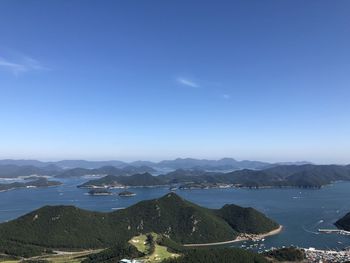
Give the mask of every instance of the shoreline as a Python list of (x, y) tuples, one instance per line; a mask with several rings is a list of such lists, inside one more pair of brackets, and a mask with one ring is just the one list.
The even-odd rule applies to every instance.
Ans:
[(235, 243), (245, 241), (251, 240), (255, 241), (263, 239), (266, 237), (279, 234), (283, 230), (283, 226), (281, 225), (280, 224), (278, 228), (266, 233), (260, 234), (247, 234), (243, 233), (237, 237), (233, 240), (226, 241), (220, 242), (207, 243), (193, 244), (183, 244), (183, 246), (188, 247), (199, 247), (210, 246), (223, 245)]

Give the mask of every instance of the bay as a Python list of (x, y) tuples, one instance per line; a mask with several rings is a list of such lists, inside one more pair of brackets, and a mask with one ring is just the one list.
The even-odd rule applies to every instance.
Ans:
[[(302, 247), (314, 247), (320, 249), (342, 249), (350, 246), (350, 236), (344, 236), (336, 234), (324, 234), (318, 233), (318, 228), (334, 228), (334, 222), (350, 211), (350, 182), (338, 182), (319, 189), (302, 189), (290, 188), (282, 189), (276, 188), (255, 190), (234, 188), (224, 189), (184, 190), (178, 190), (177, 194), (188, 200), (205, 207), (214, 208), (219, 208), (225, 204), (231, 203), (246, 207), (252, 207), (259, 210), (283, 225), (283, 230), (280, 234), (266, 238), (264, 242), (248, 242), (235, 244), (235, 246), (249, 247), (258, 250), (292, 245)], [(76, 187), (87, 179), (70, 180), (62, 180), (63, 185), (57, 187), (21, 189), (4, 192), (0, 192), (0, 222), (11, 220), (31, 211), (46, 205), (72, 205), (89, 210), (109, 212), (127, 207), (143, 200), (158, 198), (169, 192), (168, 187), (146, 188), (128, 188), (132, 192), (136, 193), (136, 197), (121, 197), (117, 195), (105, 196), (90, 196), (87, 189), (80, 189)], [(123, 190), (114, 189), (115, 194)]]

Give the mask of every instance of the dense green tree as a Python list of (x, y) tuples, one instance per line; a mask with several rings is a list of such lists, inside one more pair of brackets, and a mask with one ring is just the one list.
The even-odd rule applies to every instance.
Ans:
[(21, 253), (9, 249), (8, 242), (14, 242), (22, 246), (19, 247), (33, 250), (30, 254), (41, 254), (44, 248), (59, 249), (80, 249), (105, 248), (121, 242), (126, 242), (134, 236), (153, 232), (167, 237), (178, 244), (221, 242), (235, 239), (238, 233), (244, 231), (251, 233), (260, 233), (274, 229), (279, 225), (255, 210), (242, 208), (237, 206), (226, 206), (219, 210), (214, 210), (201, 207), (185, 200), (173, 193), (169, 193), (162, 198), (140, 202), (128, 208), (109, 213), (87, 211), (71, 206), (47, 206), (39, 209), (10, 222), (0, 224), (0, 234), (2, 242), (0, 244), (0, 253), (5, 251), (9, 254), (21, 255)]
[(268, 261), (262, 256), (245, 250), (233, 248), (224, 248), (220, 249), (191, 249), (185, 252), (184, 255), (177, 258), (169, 259), (162, 261), (162, 263), (211, 263), (215, 262), (226, 263), (267, 263)]

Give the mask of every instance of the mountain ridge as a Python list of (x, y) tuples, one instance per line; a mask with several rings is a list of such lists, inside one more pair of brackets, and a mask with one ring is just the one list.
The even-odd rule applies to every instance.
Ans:
[(212, 187), (222, 185), (232, 187), (247, 187), (251, 188), (268, 187), (295, 187), (318, 188), (336, 181), (343, 180), (350, 181), (350, 166), (324, 165), (315, 165), (307, 164), (305, 165), (285, 165), (273, 167), (261, 170), (256, 170), (244, 169), (226, 173), (218, 172), (211, 172), (200, 170), (185, 170), (181, 169), (157, 176), (149, 176), (148, 180), (138, 181), (136, 175), (131, 179), (124, 176), (109, 176), (87, 182), (80, 186), (86, 187), (89, 186), (105, 187), (109, 186), (109, 182), (114, 183), (110, 186), (148, 186), (182, 184), (194, 184)]
[[(250, 160), (243, 160), (239, 161), (233, 158), (225, 157), (217, 160), (189, 158), (178, 158), (171, 160), (164, 160), (157, 162), (147, 161), (141, 160), (128, 162), (116, 160), (97, 161), (79, 160), (70, 160), (50, 161), (44, 162), (44, 161), (20, 159), (6, 159), (0, 160), (0, 166), (9, 164), (21, 166), (29, 165), (41, 168), (50, 165), (55, 165), (62, 169), (71, 169), (75, 168), (96, 169), (105, 166), (112, 166), (120, 168), (131, 165), (136, 167), (143, 166), (147, 166), (159, 169), (181, 169), (179, 168), (187, 169), (191, 169), (200, 167), (215, 170), (229, 170), (250, 168), (251, 169), (260, 169), (282, 164), (284, 163), (273, 163)], [(291, 162), (290, 164), (304, 164), (308, 162)]]
[[(231, 226), (235, 221), (237, 225), (245, 224), (241, 217), (230, 218), (230, 224), (217, 214), (218, 209), (215, 210), (199, 206), (182, 198), (174, 193), (169, 193), (157, 199), (142, 201), (125, 209), (107, 213), (90, 211), (71, 206), (45, 206), (11, 221), (0, 224), (0, 253), (4, 250), (7, 244), (15, 242), (19, 247), (34, 246), (44, 249), (79, 249), (106, 248), (117, 242), (126, 242), (135, 235), (154, 232), (168, 237), (178, 243), (206, 243), (231, 240), (235, 239), (240, 232)], [(266, 220), (255, 224), (263, 223), (269, 231), (278, 228), (278, 224), (255, 209), (251, 219), (262, 217)], [(246, 208), (235, 206), (238, 214), (243, 213)]]

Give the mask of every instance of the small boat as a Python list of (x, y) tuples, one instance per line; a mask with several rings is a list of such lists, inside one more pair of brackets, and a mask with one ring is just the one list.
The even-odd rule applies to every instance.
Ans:
[(128, 191), (122, 191), (124, 192), (120, 192), (118, 195), (122, 197), (129, 197), (136, 196), (136, 194), (132, 192)]
[(89, 191), (88, 194), (94, 196), (101, 196), (112, 195), (113, 193), (107, 190), (103, 189), (93, 189)]

